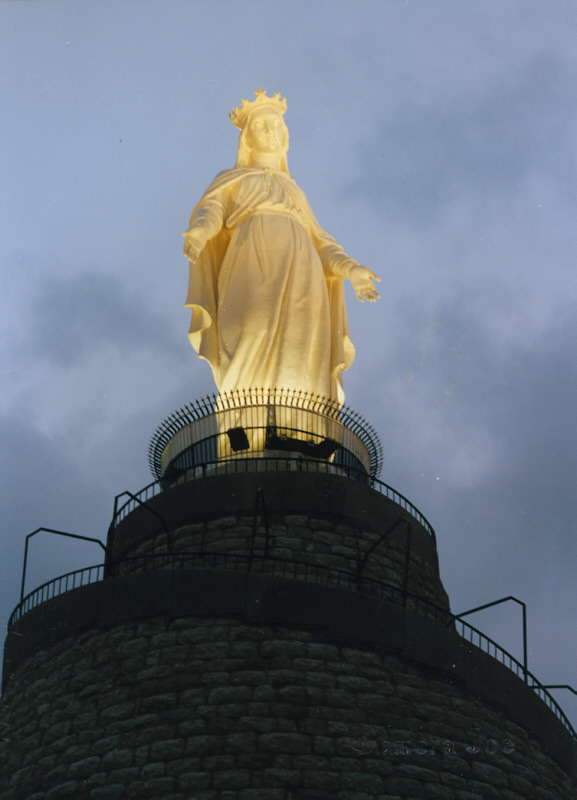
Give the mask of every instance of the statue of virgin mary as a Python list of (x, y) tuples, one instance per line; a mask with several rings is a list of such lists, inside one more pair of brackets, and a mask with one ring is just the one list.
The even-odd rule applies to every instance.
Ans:
[(375, 301), (379, 296), (372, 282), (379, 277), (349, 257), (333, 238), (320, 227), (305, 196), (287, 170), (288, 131), (283, 118), (287, 103), (278, 93), (270, 98), (259, 88), (253, 102), (244, 101), (229, 116), (240, 132), (236, 168), (222, 171), (208, 187), (192, 214), (183, 249), (190, 262), (189, 290), (186, 305), (192, 312), (189, 339), (201, 358), (208, 360), (220, 393), (241, 389), (289, 389), (322, 396), (343, 404), (342, 373), (354, 360), (354, 348), (350, 338), (344, 301), (343, 280), (349, 278), (360, 300)]

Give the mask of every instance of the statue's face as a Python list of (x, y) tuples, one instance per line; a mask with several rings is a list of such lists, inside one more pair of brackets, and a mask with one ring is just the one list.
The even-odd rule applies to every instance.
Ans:
[(268, 108), (264, 108), (253, 113), (249, 121), (246, 133), (246, 141), (251, 150), (263, 153), (272, 153), (283, 151), (282, 138), (283, 121), (281, 116), (272, 109)]

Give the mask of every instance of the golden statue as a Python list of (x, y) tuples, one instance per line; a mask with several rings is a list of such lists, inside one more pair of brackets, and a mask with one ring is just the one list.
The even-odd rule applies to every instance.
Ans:
[(355, 351), (350, 339), (344, 300), (343, 279), (350, 279), (359, 300), (375, 301), (379, 296), (372, 282), (379, 279), (372, 271), (354, 261), (318, 223), (305, 196), (287, 171), (288, 130), (283, 119), (287, 103), (278, 93), (271, 98), (259, 89), (253, 102), (245, 101), (229, 115), (240, 134), (236, 168), (222, 171), (209, 186), (192, 214), (183, 250), (191, 265), (187, 305), (192, 311), (189, 339), (200, 356), (210, 363), (219, 392), (250, 388), (302, 390), (344, 403), (341, 374), (353, 361)]

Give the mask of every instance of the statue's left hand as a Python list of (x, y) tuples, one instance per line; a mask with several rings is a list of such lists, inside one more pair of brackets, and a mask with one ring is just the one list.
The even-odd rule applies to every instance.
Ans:
[(362, 302), (366, 299), (370, 302), (376, 301), (380, 296), (375, 287), (373, 281), (380, 282), (380, 278), (373, 272), (365, 266), (357, 265), (351, 271), (348, 277), (352, 284), (358, 299)]

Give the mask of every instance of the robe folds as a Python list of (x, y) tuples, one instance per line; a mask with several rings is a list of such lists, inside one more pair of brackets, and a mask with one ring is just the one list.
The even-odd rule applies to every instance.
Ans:
[(287, 172), (266, 168), (248, 167), (227, 170), (219, 174), (206, 191), (192, 213), (189, 229), (201, 229), (205, 243), (197, 259), (190, 262), (189, 290), (186, 305), (192, 312), (189, 339), (201, 358), (206, 359), (212, 368), (216, 384), (221, 393), (243, 388), (284, 389), (302, 390), (343, 402), (342, 373), (354, 360), (354, 348), (350, 339), (344, 300), (343, 279), (356, 264), (318, 223), (303, 192)]

